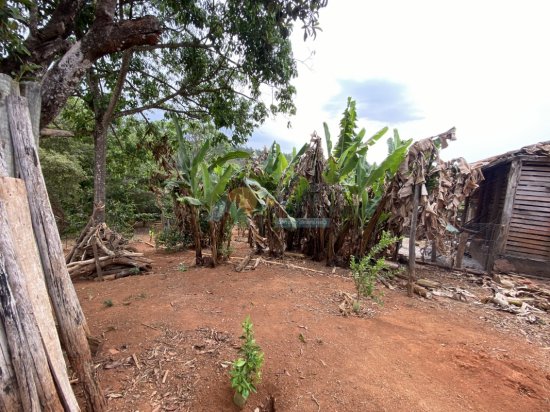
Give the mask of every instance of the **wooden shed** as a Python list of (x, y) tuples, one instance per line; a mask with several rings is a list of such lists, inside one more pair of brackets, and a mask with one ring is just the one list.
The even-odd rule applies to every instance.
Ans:
[(488, 272), (494, 271), (513, 272), (539, 276), (550, 277), (550, 141), (546, 141), (474, 163), (481, 168), (485, 179), (471, 198), (466, 228), (472, 235), (470, 246), (470, 254), (482, 264)]

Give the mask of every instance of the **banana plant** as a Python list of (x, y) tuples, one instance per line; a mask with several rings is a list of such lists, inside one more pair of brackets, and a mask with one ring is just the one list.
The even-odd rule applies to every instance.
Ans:
[[(366, 158), (369, 148), (381, 139), (389, 130), (386, 126), (364, 142), (365, 128), (356, 133), (356, 122), (357, 118), (355, 102), (349, 97), (348, 102), (341, 121), (338, 141), (334, 147), (328, 126), (324, 123), (325, 140), (328, 152), (327, 164), (323, 176), (325, 182), (330, 185), (340, 185), (345, 192), (345, 196), (348, 200), (352, 213), (344, 217), (345, 221), (340, 226), (342, 231), (329, 238), (329, 249), (336, 253), (343, 243), (343, 239), (350, 233), (352, 237), (351, 242), (355, 249), (354, 254), (358, 256), (364, 255), (367, 244), (364, 240), (365, 228), (374, 228), (381, 214), (376, 214), (377, 208), (382, 198), (386, 180), (395, 174), (404, 159), (412, 140), (404, 141), (400, 139), (398, 132), (394, 129), (394, 136), (388, 139), (388, 155), (380, 165), (369, 164)], [(332, 218), (343, 218), (340, 216), (333, 216)]]
[(328, 159), (323, 175), (324, 182), (330, 186), (329, 194), (333, 205), (338, 192), (342, 192), (353, 214), (344, 214), (332, 207), (330, 219), (332, 223), (328, 238), (327, 253), (327, 263), (332, 265), (339, 248), (343, 245), (343, 241), (351, 232), (352, 238), (351, 244), (357, 245), (357, 241), (368, 217), (369, 197), (366, 183), (372, 169), (366, 159), (369, 148), (381, 139), (389, 128), (384, 127), (368, 139), (364, 140), (366, 133), (364, 128), (357, 132), (357, 127), (356, 123), (357, 117), (355, 101), (349, 98), (340, 124), (340, 131), (337, 143), (333, 146), (330, 131), (326, 123), (324, 123), (325, 140), (328, 153)]
[[(219, 254), (219, 247), (223, 240), (223, 237), (230, 212), (227, 189), (230, 182), (241, 168), (233, 164), (229, 164), (225, 166), (215, 166), (211, 172), (208, 165), (201, 163), (200, 166), (201, 178), (200, 183), (193, 192), (193, 196), (180, 196), (178, 200), (194, 209), (194, 218), (197, 219), (200, 210), (204, 210), (207, 214), (210, 234), (210, 240), (212, 255), (212, 264), (214, 267), (218, 264)], [(201, 235), (197, 222), (194, 226), (196, 239), (195, 246), (197, 250), (201, 250)]]
[(215, 207), (225, 193), (228, 183), (238, 169), (237, 165), (227, 163), (238, 159), (246, 159), (251, 156), (248, 152), (240, 150), (233, 150), (216, 157), (208, 158), (212, 146), (209, 140), (204, 141), (196, 152), (192, 151), (186, 143), (183, 131), (178, 121), (174, 118), (174, 123), (178, 140), (178, 149), (176, 159), (176, 176), (171, 185), (178, 203), (184, 207), (184, 213), (188, 216), (194, 240), (197, 265), (202, 265), (203, 261), (202, 254), (202, 237), (199, 220), (200, 210), (206, 210), (208, 214), (214, 266), (217, 262), (218, 256), (217, 249), (219, 236), (214, 232), (218, 224), (213, 219)]
[(386, 202), (385, 195), (386, 182), (392, 179), (405, 159), (409, 148), (412, 143), (412, 139), (405, 140), (401, 140), (397, 129), (394, 129), (394, 135), (388, 139), (388, 156), (378, 165), (374, 165), (371, 170), (364, 184), (368, 190), (369, 196), (369, 203), (365, 211), (365, 216), (368, 220), (367, 225), (363, 227), (360, 246), (359, 255), (364, 255), (368, 246), (373, 245), (376, 235), (376, 228), (382, 219), (384, 206)]
[(327, 146), (328, 156), (327, 166), (323, 176), (326, 183), (331, 184), (341, 184), (356, 168), (359, 162), (365, 158), (369, 148), (375, 144), (387, 132), (388, 128), (384, 127), (371, 137), (363, 142), (366, 132), (364, 128), (356, 133), (356, 105), (354, 100), (348, 97), (348, 102), (341, 121), (339, 139), (333, 149), (330, 132), (327, 124), (324, 122), (325, 141)]

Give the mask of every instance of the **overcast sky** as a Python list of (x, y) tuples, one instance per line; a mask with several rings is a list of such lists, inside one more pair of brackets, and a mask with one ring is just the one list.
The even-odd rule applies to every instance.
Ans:
[[(456, 125), (458, 140), (441, 152), (444, 158), (464, 157), (471, 162), (550, 138), (550, 1), (472, 0), (453, 1), (407, 0), (329, 0), (328, 6), (321, 11), (320, 20), (322, 30), (315, 41), (303, 42), (301, 30), (295, 30), (293, 41), (296, 58), (305, 62), (299, 64), (299, 76), (294, 83), (298, 91), (296, 98), (297, 115), (289, 119), (283, 116), (269, 120), (254, 134), (249, 143), (256, 147), (270, 144), (275, 138), (285, 150), (301, 146), (315, 129), (322, 137), (324, 120), (329, 124), (334, 141), (338, 133), (338, 123), (348, 95), (355, 99), (360, 118), (358, 127), (366, 127), (368, 137), (384, 126), (398, 129), (402, 138), (417, 139), (436, 135)], [(384, 142), (370, 153), (371, 161), (379, 160), (387, 150)], [(292, 129), (285, 127), (290, 119)]]

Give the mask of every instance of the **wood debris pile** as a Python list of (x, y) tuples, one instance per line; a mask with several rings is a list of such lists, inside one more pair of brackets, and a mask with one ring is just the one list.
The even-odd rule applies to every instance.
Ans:
[(108, 228), (105, 222), (94, 226), (92, 218), (73, 248), (66, 257), (67, 267), (71, 278), (84, 277), (105, 280), (115, 279), (150, 271), (152, 261), (128, 246), (128, 241), (119, 234)]
[(536, 321), (536, 313), (550, 312), (550, 290), (529, 281), (516, 282), (506, 279), (502, 279), (498, 276), (490, 283), (489, 287), (492, 291), (492, 295), (482, 299), (482, 303), (493, 304), (495, 308), (521, 316), (525, 316), (530, 321)]
[[(435, 297), (443, 297), (469, 303), (489, 304), (492, 308), (525, 317), (528, 322), (535, 323), (538, 319), (535, 314), (550, 313), (550, 289), (523, 277), (506, 277), (497, 275), (492, 278), (475, 276), (470, 281), (491, 292), (491, 295), (480, 298), (466, 289), (461, 287), (444, 285), (440, 282), (428, 279), (417, 279), (413, 291), (418, 295), (428, 299)], [(406, 275), (402, 273), (396, 273), (397, 278), (406, 279)]]
[(341, 301), (339, 305), (338, 306), (340, 312), (343, 316), (347, 316), (351, 315), (354, 311), (354, 304), (355, 300), (353, 296), (349, 293), (340, 291), (340, 297)]

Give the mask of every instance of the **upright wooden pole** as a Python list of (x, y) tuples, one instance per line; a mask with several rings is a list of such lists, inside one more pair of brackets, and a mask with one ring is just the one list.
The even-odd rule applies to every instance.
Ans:
[(418, 216), (418, 212), (421, 184), (415, 184), (413, 196), (413, 201), (409, 241), (408, 275), (408, 285), (407, 283), (408, 296), (412, 297), (414, 293), (414, 284), (416, 280), (415, 273), (416, 245), (416, 236)]
[[(0, 375), (0, 392), (3, 396), (0, 396), (0, 411), (16, 411), (21, 409), (22, 407), (19, 396), (18, 397), (19, 390), (14, 370), (4, 323), (4, 319), (0, 319), (0, 369), (2, 372)], [(4, 315), (0, 315), (1, 318)]]
[(27, 82), (20, 82), (20, 91), (22, 96), (27, 98), (27, 103), (29, 110), (33, 133), (34, 138), (36, 147), (39, 147), (40, 125), (41, 103), (41, 88), (40, 83), (36, 82)]
[(511, 221), (512, 217), (517, 187), (520, 179), (522, 166), (521, 159), (514, 159), (510, 164), (510, 168), (507, 177), (507, 181), (504, 204), (502, 210), (501, 218), (498, 226), (495, 227), (494, 235), (491, 238), (492, 241), (488, 256), (486, 269), (488, 273), (492, 272), (497, 257), (505, 251)]
[[(17, 334), (21, 334), (13, 344), (22, 344), (21, 348), (26, 354), (24, 358), (24, 374), (16, 370), (21, 391), (23, 389), (20, 378), (24, 375), (27, 380), (32, 379), (40, 404), (39, 411), (63, 411), (49, 367), (48, 360), (40, 331), (37, 326), (38, 322), (32, 306), (31, 299), (24, 274), (22, 273), (21, 266), (16, 257), (15, 247), (8, 221), (8, 212), (4, 201), (0, 201), (0, 226), (1, 230), (0, 239), (0, 259), (4, 265), (3, 269), (9, 286), (2, 285), (2, 291), (13, 296), (17, 318), (20, 323), (17, 327)], [(10, 344), (10, 352), (16, 353), (18, 348)], [(33, 391), (32, 387), (26, 382), (28, 389)]]
[(62, 246), (49, 200), (41, 169), (25, 97), (7, 96), (8, 117), (18, 169), (26, 185), (33, 227), (41, 257), (42, 263), (50, 298), (59, 324), (60, 333), (70, 362), (82, 385), (88, 409), (92, 411), (105, 411), (105, 401), (98, 383), (95, 378), (91, 355), (87, 340), (88, 327), (73, 285), (66, 267)]
[[(13, 365), (12, 356), (9, 347), (9, 343), (5, 325), (7, 315), (3, 314), (5, 308), (3, 303), (0, 307), (0, 372), (0, 392), (3, 396), (0, 396), (0, 411), (20, 410), (22, 406), (19, 394), (19, 388)], [(4, 139), (4, 136), (9, 136), (9, 128), (7, 122), (7, 112), (5, 109), (5, 98), (3, 98), (1, 89), (3, 77), (0, 74), (0, 179), (8, 176), (8, 169), (5, 158), (7, 154), (6, 143), (9, 143), (11, 150), (11, 140)], [(5, 119), (5, 127), (2, 129), (2, 120)], [(6, 280), (6, 284), (9, 285)], [(7, 304), (9, 308), (9, 302)]]
[(40, 411), (40, 401), (32, 368), (28, 367), (34, 363), (33, 362), (23, 327), (24, 320), (20, 318), (16, 303), (16, 299), (10, 286), (8, 270), (13, 270), (14, 261), (13, 250), (10, 246), (9, 232), (7, 229), (7, 218), (4, 203), (0, 201), (0, 238), (0, 317), (5, 331), (11, 359), (15, 376), (17, 381), (18, 397), (21, 403), (22, 409), (18, 408), (13, 410), (36, 411)]
[[(40, 346), (30, 351), (35, 357), (43, 353), (44, 359), (41, 370), (37, 373), (38, 379), (52, 381), (55, 385), (51, 385), (46, 393), (55, 396), (56, 392), (66, 411), (78, 411), (79, 407), (70, 384), (66, 365), (59, 340), (45, 282), (39, 253), (36, 245), (24, 182), (20, 179), (8, 177), (0, 177), (0, 202), (4, 201), (7, 214), (7, 228), (2, 227), (2, 231), (11, 236), (13, 247), (20, 272), (9, 272), (11, 286), (17, 280), (21, 286), (19, 290), (20, 296), (17, 300), (18, 310), (24, 310), (32, 315), (28, 328), (36, 324), (37, 328), (31, 329), (35, 336), (33, 344)], [(14, 294), (19, 288), (12, 286)], [(61, 404), (57, 403), (60, 409)]]
[(0, 73), (0, 152), (2, 152), (4, 162), (7, 172), (6, 176), (15, 176), (14, 162), (13, 157), (13, 148), (10, 136), (6, 101), (7, 97), (12, 93), (12, 80), (10, 76)]
[(436, 242), (437, 241), (433, 240), (431, 242), (431, 262), (436, 262), (437, 260), (437, 253)]
[[(455, 265), (456, 268), (462, 268), (463, 263), (463, 259), (469, 235), (464, 229), (459, 237), (459, 242), (458, 244)], [(464, 208), (461, 219), (461, 225), (463, 228), (467, 221), (470, 200), (469, 196), (465, 201)]]

